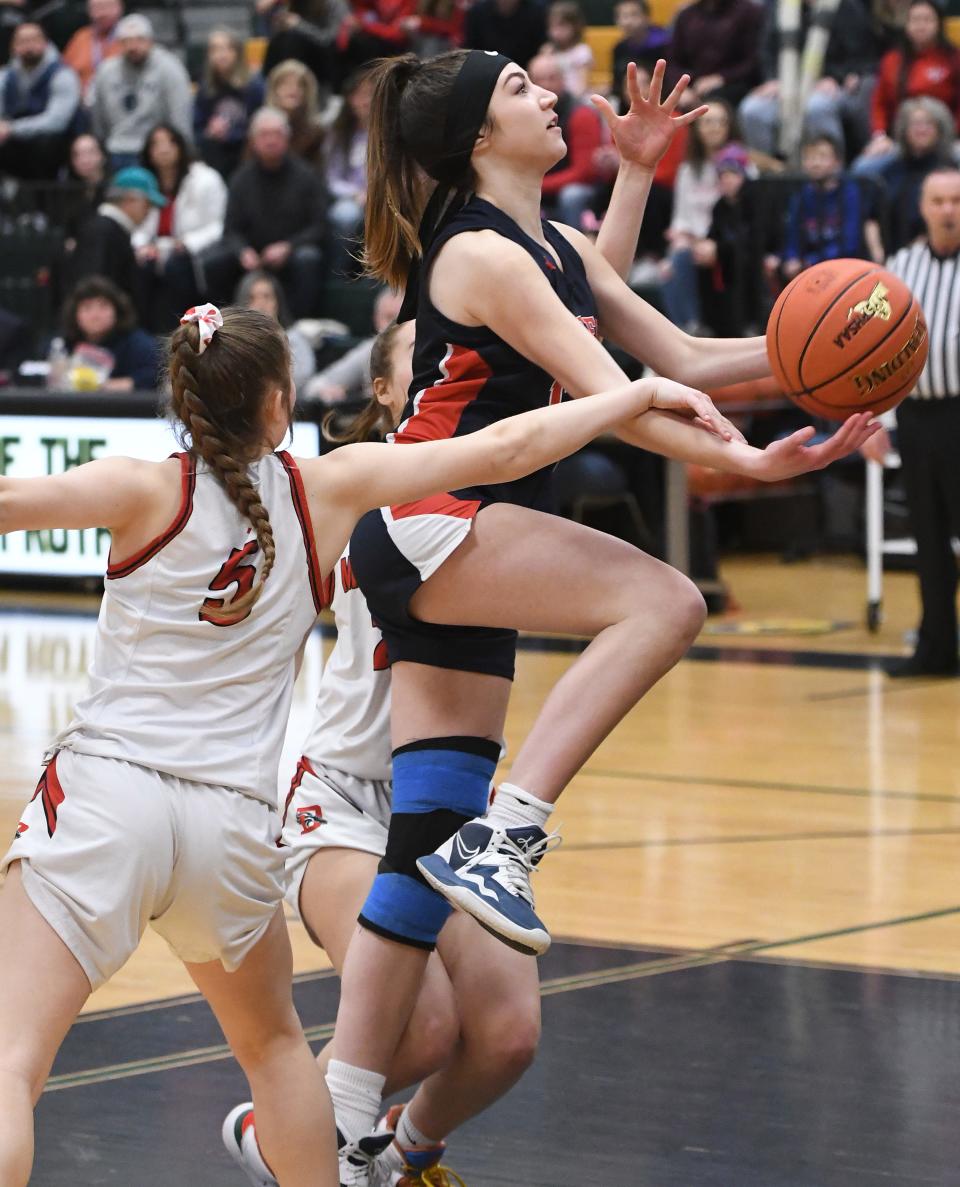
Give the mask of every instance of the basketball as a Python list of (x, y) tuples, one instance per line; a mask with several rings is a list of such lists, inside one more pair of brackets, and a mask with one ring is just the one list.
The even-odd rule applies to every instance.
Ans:
[(878, 265), (860, 259), (839, 259), (820, 263), (799, 274), (781, 293), (769, 318), (766, 335), (767, 349), (773, 373), (785, 393), (810, 414), (840, 421), (857, 412), (883, 412), (895, 406), (912, 390), (926, 362), (928, 350), (927, 326), (919, 306), (906, 284)]

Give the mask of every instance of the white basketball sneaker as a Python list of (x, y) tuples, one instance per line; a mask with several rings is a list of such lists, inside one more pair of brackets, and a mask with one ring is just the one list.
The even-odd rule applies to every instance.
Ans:
[[(389, 1187), (392, 1177), (377, 1157), (393, 1142), (393, 1131), (371, 1134), (354, 1143), (347, 1143), (338, 1128), (339, 1172), (341, 1187)], [(277, 1181), (264, 1161), (256, 1139), (254, 1111), (252, 1102), (246, 1102), (235, 1107), (224, 1120), (222, 1127), (222, 1139), (227, 1150), (255, 1187), (278, 1187)]]
[(222, 1127), (222, 1137), (224, 1145), (234, 1160), (243, 1170), (254, 1187), (278, 1187), (277, 1182), (264, 1161), (257, 1144), (254, 1121), (254, 1111), (252, 1102), (246, 1102), (236, 1106), (225, 1118)]

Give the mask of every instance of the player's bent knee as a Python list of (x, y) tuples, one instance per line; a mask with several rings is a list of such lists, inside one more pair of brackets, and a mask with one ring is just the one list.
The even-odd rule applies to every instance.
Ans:
[(393, 755), (393, 809), (385, 855), (359, 918), (360, 925), (390, 940), (431, 951), (451, 911), (446, 901), (426, 884), (417, 866), (417, 860), (435, 851), (468, 821), (486, 810), (491, 782), (499, 756), (499, 745), (489, 739), (468, 737), (423, 739), (398, 748)]
[(359, 917), (361, 926), (388, 939), (430, 951), (434, 948), (439, 933), (451, 912), (449, 904), (425, 883), (416, 864), (418, 858), (434, 851), (471, 817), (445, 809), (412, 813), (394, 811), (389, 828), (386, 851)]
[(678, 574), (680, 580), (676, 583), (675, 600), (676, 619), (678, 632), (688, 637), (691, 642), (701, 631), (707, 615), (707, 608), (703, 595), (693, 581)]
[(503, 995), (499, 994), (484, 1004), (483, 1008), (465, 1012), (461, 1023), (464, 1041), (472, 1047), (487, 1051), (497, 1066), (513, 1070), (518, 1075), (528, 1068), (536, 1056), (541, 1036), (541, 1000), (537, 980), (520, 983)]
[(471, 1040), (480, 1042), (494, 1064), (504, 1072), (516, 1076), (523, 1074), (533, 1063), (539, 1047), (541, 1032), (539, 1008), (525, 1008), (518, 1011), (499, 1010), (482, 1021), (478, 1032), (471, 1033)]
[(291, 1004), (290, 1011), (279, 1017), (273, 1015), (262, 1018), (262, 1023), (225, 1034), (231, 1050), (240, 1067), (248, 1074), (274, 1061), (281, 1061), (289, 1057), (290, 1052), (306, 1042), (300, 1020)]
[(43, 1092), (49, 1072), (48, 1068), (38, 1066), (36, 1061), (20, 1058), (9, 1053), (0, 1058), (0, 1083), (3, 1087), (1, 1094), (5, 1100), (12, 1099), (12, 1094), (21, 1092), (30, 1098), (31, 1106), (35, 1106)]
[(429, 1008), (415, 1012), (412, 1022), (415, 1032), (412, 1036), (418, 1070), (414, 1079), (422, 1080), (449, 1065), (460, 1039), (460, 1018), (452, 1002), (447, 1008), (434, 1001), (430, 1001)]
[(443, 897), (415, 877), (381, 869), (376, 878), (357, 920), (363, 928), (392, 941), (428, 951), (435, 949), (438, 936), (452, 909)]

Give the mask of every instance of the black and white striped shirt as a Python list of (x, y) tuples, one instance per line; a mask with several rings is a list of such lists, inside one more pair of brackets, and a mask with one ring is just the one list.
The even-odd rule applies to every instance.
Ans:
[(960, 396), (960, 254), (944, 257), (938, 257), (924, 240), (900, 250), (888, 260), (887, 266), (892, 273), (904, 281), (916, 297), (927, 322), (929, 338), (929, 356), (912, 396), (921, 399), (935, 399)]

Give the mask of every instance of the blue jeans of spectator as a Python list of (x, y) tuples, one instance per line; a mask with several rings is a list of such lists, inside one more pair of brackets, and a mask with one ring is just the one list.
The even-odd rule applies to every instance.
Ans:
[(323, 253), (319, 246), (309, 244), (294, 247), (286, 265), (276, 273), (283, 284), (288, 297), (291, 313), (294, 319), (318, 316), (324, 278)]
[(153, 333), (170, 333), (176, 326), (179, 318), (186, 309), (207, 298), (194, 259), (188, 251), (170, 255), (161, 267), (152, 261), (138, 265), (138, 294), (137, 305), (142, 325)]
[(334, 277), (350, 277), (356, 274), (358, 269), (357, 262), (361, 248), (364, 217), (364, 207), (353, 198), (342, 197), (335, 200), (328, 209), (327, 215), (329, 227), (328, 237), (329, 247), (329, 270)]
[(663, 285), (663, 299), (667, 315), (674, 324), (684, 329), (697, 326), (701, 323), (702, 317), (699, 290), (699, 276), (692, 252), (688, 247), (672, 250), (669, 257), (671, 268), (670, 276)]
[[(284, 267), (275, 271), (277, 276), (283, 286), (293, 318), (315, 317), (319, 313), (325, 272), (323, 252), (319, 245), (306, 244), (294, 247)], [(208, 298), (222, 304), (232, 302), (235, 287), (244, 274), (237, 249), (231, 245), (217, 244), (201, 254), (202, 273), (206, 281), (205, 288)]]
[[(865, 130), (867, 108), (865, 104), (865, 96), (870, 88), (860, 88), (864, 93), (851, 94), (842, 90), (834, 94), (815, 91), (808, 98), (803, 129), (806, 136), (825, 135), (835, 142), (843, 153), (846, 141), (846, 125), (858, 125), (860, 143)], [(748, 94), (740, 105), (738, 113), (744, 139), (751, 147), (774, 156), (779, 150), (780, 117), (781, 107), (780, 98)]]
[(881, 177), (886, 166), (897, 160), (902, 155), (898, 147), (891, 151), (871, 156), (860, 155), (853, 163), (851, 167), (851, 172), (854, 176), (877, 179)]
[(598, 199), (598, 186), (582, 183), (572, 183), (565, 186), (547, 202), (543, 203), (553, 218), (560, 222), (580, 230), (582, 226), (582, 219), (585, 212), (596, 207)]
[(140, 165), (140, 153), (125, 153), (115, 152), (109, 154), (109, 163), (111, 173), (115, 173), (125, 168)]

